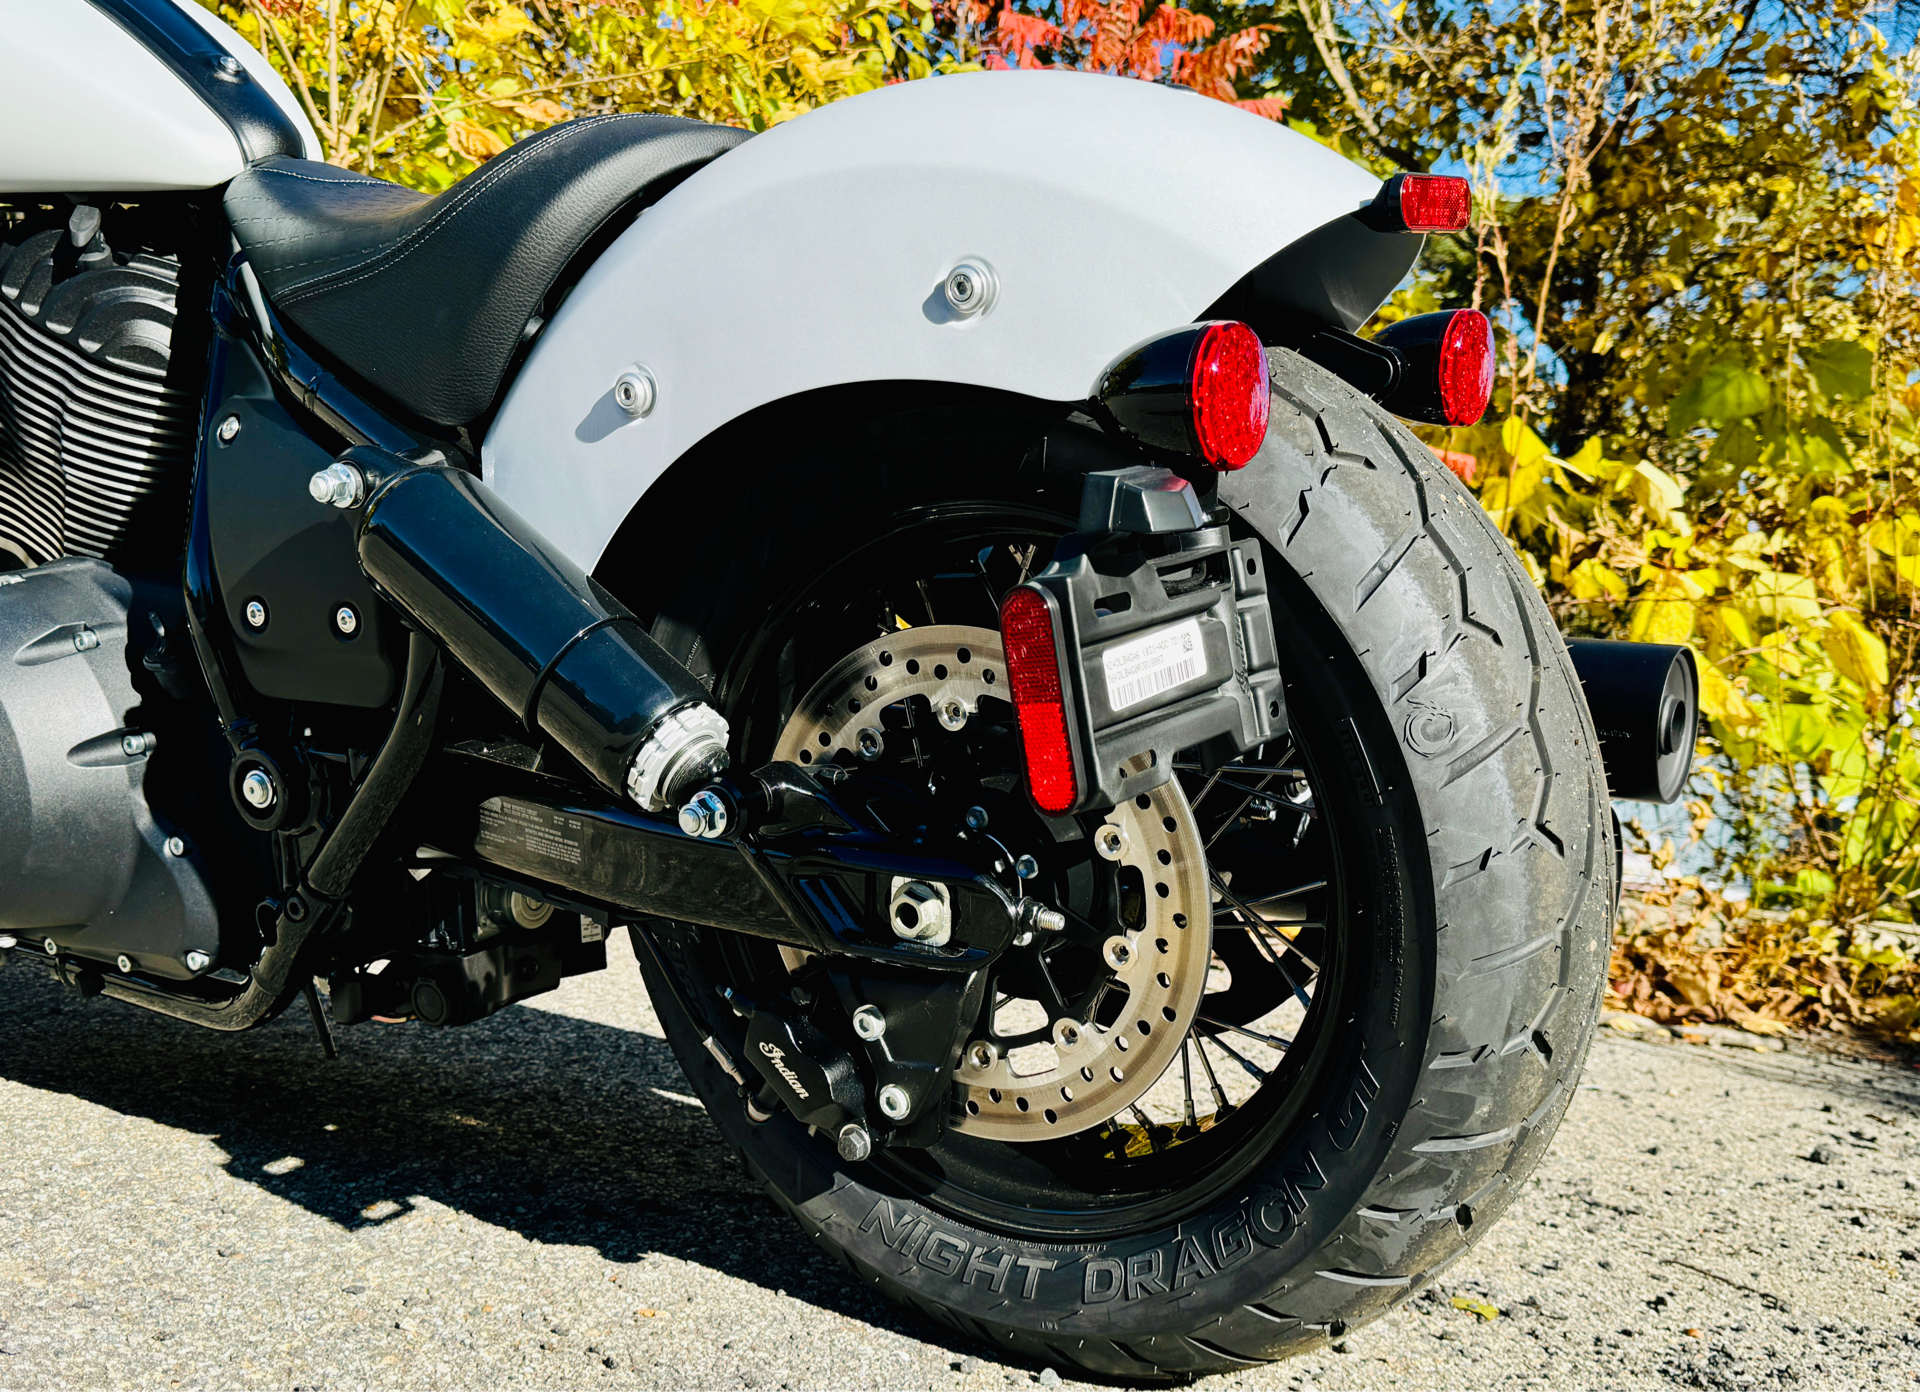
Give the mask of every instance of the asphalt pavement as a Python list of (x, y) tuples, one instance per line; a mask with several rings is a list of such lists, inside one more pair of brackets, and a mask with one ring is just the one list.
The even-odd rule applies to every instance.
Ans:
[[(495, 1388), (929, 1388), (959, 1392), (1060, 1382), (1052, 1371), (1014, 1362), (868, 1295), (748, 1184), (687, 1089), (649, 1008), (622, 934), (610, 970), (463, 1030), (368, 1024), (341, 1032), (341, 1059), (325, 1062), (302, 1009), (248, 1036), (219, 1036), (105, 1000), (83, 1002), (31, 963), (0, 970), (0, 1388)], [(1654, 1042), (1605, 1029), (1549, 1157), (1507, 1214), (1423, 1296), (1319, 1353), (1204, 1383), (1209, 1388), (1920, 1387), (1920, 1072), (1786, 1051)]]

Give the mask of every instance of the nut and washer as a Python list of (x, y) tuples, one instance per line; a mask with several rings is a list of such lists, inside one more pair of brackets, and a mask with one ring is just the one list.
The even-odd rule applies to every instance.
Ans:
[(224, 446), (231, 443), (241, 431), (241, 423), (236, 415), (230, 414), (221, 420), (216, 429), (216, 437), (220, 444)]
[(309, 491), (314, 501), (341, 509), (355, 508), (366, 499), (368, 489), (367, 479), (358, 468), (345, 462), (337, 461), (310, 476)]
[(350, 638), (356, 634), (360, 625), (360, 619), (355, 609), (349, 605), (342, 605), (337, 608), (333, 618), (335, 628), (341, 636)]
[(276, 799), (276, 795), (272, 779), (264, 770), (256, 768), (247, 772), (241, 780), (240, 788), (244, 801), (257, 810), (264, 811), (272, 807)]
[(729, 828), (730, 819), (726, 800), (709, 788), (696, 793), (678, 812), (678, 825), (684, 834), (705, 839), (713, 839), (723, 836)]
[(186, 856), (187, 846), (183, 838), (176, 835), (168, 838), (165, 844), (165, 849), (168, 855), (177, 858)]
[(130, 974), (134, 968), (134, 961), (127, 954), (119, 954), (116, 960), (116, 968), (123, 974)]
[(266, 628), (268, 621), (268, 612), (263, 600), (255, 598), (247, 601), (243, 610), (243, 616), (249, 627), (257, 631)]
[(1023, 880), (1033, 879), (1039, 874), (1039, 866), (1037, 861), (1033, 856), (1024, 854), (1016, 859), (1014, 866), (1016, 876)]
[(880, 1039), (886, 1034), (886, 1021), (882, 1011), (871, 1005), (864, 1005), (855, 1011), (852, 1017), (852, 1024), (857, 1037), (867, 1041), (875, 1041)]
[(856, 1123), (846, 1123), (838, 1133), (837, 1148), (841, 1158), (850, 1162), (864, 1161), (871, 1153), (871, 1139), (865, 1128)]
[(59, 948), (57, 942), (50, 937), (43, 939), (42, 947), (47, 956), (52, 957), (57, 957), (59, 953)]
[(949, 891), (944, 884), (894, 877), (889, 914), (893, 930), (898, 938), (938, 946), (947, 944), (951, 934), (951, 912)]
[(905, 1090), (897, 1084), (888, 1084), (880, 1088), (877, 1099), (880, 1110), (888, 1119), (896, 1122), (906, 1119), (912, 1107), (911, 1099)]
[(652, 410), (657, 398), (657, 388), (651, 373), (644, 367), (634, 367), (617, 378), (612, 390), (615, 403), (624, 413), (636, 418), (645, 417)]

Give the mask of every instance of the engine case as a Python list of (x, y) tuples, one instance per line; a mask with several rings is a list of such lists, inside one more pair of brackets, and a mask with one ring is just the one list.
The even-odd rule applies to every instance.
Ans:
[[(149, 752), (135, 712), (140, 700), (130, 679), (126, 652), (131, 585), (98, 559), (72, 558), (0, 576), (0, 929), (37, 949), (51, 939), (59, 954), (110, 965), (126, 954), (140, 975), (186, 980), (211, 967), (219, 951), (218, 914), (190, 853), (169, 854), (167, 833), (155, 823), (142, 792)], [(204, 954), (197, 970), (186, 963), (189, 952)]]

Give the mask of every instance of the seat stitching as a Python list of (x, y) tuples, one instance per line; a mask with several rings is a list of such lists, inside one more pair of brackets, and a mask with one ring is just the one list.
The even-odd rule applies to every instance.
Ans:
[[(512, 167), (544, 147), (528, 142), (492, 161), (467, 182), (478, 186), (459, 190), (453, 203), (441, 217), (436, 209), (423, 224), (377, 250), (372, 261), (337, 272), (320, 275), (300, 285), (284, 288), (279, 297), (283, 303), (291, 304), (325, 290), (343, 289), (388, 268), (413, 250), (407, 245), (438, 229), (448, 227), (462, 209), (484, 193)], [(617, 113), (574, 122), (563, 128), (567, 134), (627, 118), (628, 113)], [(356, 268), (360, 273), (337, 281), (329, 278)]]
[(401, 189), (405, 187), (371, 176), (364, 176), (356, 178), (325, 178), (309, 175), (285, 168), (262, 166), (249, 171), (256, 177), (269, 175), (301, 180), (314, 183), (339, 186), (362, 187), (369, 185), (380, 185)]

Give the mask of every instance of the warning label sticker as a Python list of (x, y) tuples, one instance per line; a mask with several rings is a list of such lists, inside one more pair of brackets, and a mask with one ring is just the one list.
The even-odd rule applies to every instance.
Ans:
[(584, 824), (579, 817), (511, 799), (495, 797), (481, 804), (475, 844), (476, 853), (502, 864), (515, 864), (529, 857), (544, 863), (577, 867), (582, 863)]
[(1198, 620), (1190, 619), (1107, 649), (1102, 658), (1109, 708), (1117, 713), (1207, 673), (1207, 664)]

